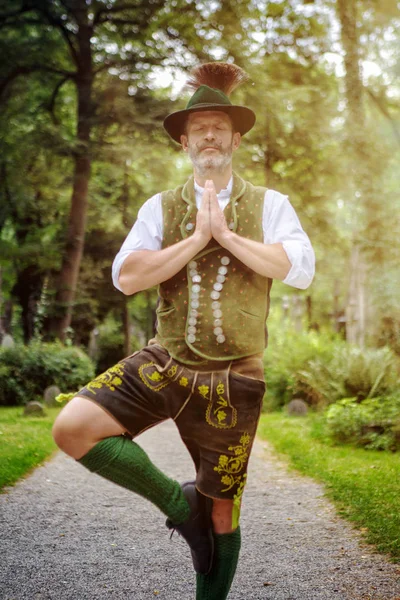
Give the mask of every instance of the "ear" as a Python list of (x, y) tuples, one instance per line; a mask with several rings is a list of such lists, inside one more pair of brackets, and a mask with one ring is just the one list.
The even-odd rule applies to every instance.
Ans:
[(235, 150), (240, 146), (241, 140), (241, 135), (239, 132), (235, 132), (233, 135), (232, 145), (233, 149), (234, 150)]
[(182, 135), (180, 136), (180, 140), (182, 147), (182, 148), (186, 153), (188, 149), (188, 139), (186, 135)]

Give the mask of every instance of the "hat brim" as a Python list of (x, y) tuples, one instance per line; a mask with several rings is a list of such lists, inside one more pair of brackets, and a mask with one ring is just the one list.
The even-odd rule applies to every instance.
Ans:
[(185, 132), (185, 124), (188, 117), (192, 112), (220, 111), (229, 115), (232, 120), (235, 130), (244, 135), (251, 130), (255, 123), (256, 117), (252, 110), (244, 106), (228, 105), (204, 104), (193, 106), (193, 107), (172, 113), (165, 118), (163, 123), (164, 127), (168, 133), (176, 142), (181, 143), (180, 138)]

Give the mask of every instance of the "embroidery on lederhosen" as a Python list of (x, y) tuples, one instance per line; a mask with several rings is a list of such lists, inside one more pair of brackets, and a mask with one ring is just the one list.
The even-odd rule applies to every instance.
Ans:
[(138, 371), (139, 375), (144, 384), (150, 389), (154, 391), (159, 391), (171, 383), (171, 379), (175, 374), (177, 370), (177, 365), (172, 366), (166, 374), (160, 373), (159, 369), (160, 367), (153, 362), (150, 362), (139, 366)]
[(242, 472), (249, 456), (248, 449), (251, 439), (248, 433), (245, 433), (241, 436), (239, 445), (235, 446), (229, 446), (227, 450), (234, 451), (235, 457), (229, 457), (225, 455), (220, 455), (218, 466), (214, 467), (214, 471), (218, 472), (221, 476), (221, 482), (225, 487), (220, 492), (227, 492), (237, 485), (237, 489), (233, 499), (232, 522), (232, 528), (235, 529), (238, 527), (240, 515), (241, 501), (248, 474)]
[(185, 388), (189, 383), (188, 377), (181, 376), (184, 371), (184, 368), (179, 368), (177, 364), (173, 364), (174, 362), (171, 357), (164, 367), (162, 367), (154, 362), (150, 362), (142, 365), (138, 368), (139, 375), (144, 384), (150, 389), (154, 391), (159, 391), (180, 377), (178, 383)]
[(208, 389), (206, 397), (209, 401), (206, 411), (206, 420), (209, 425), (221, 429), (225, 429), (234, 428), (237, 422), (237, 410), (231, 405), (229, 397), (229, 369), (221, 372), (211, 374), (211, 391), (208, 398)]
[(246, 432), (241, 437), (238, 445), (228, 447), (229, 451), (234, 452), (234, 456), (230, 457), (226, 455), (220, 455), (218, 466), (214, 467), (214, 471), (218, 472), (221, 476), (221, 482), (225, 487), (220, 492), (226, 492), (230, 490), (236, 485), (238, 486), (236, 494), (240, 500), (243, 491), (246, 475), (242, 473), (245, 465), (249, 457), (248, 448), (251, 440), (250, 435)]
[(97, 377), (85, 386), (87, 390), (96, 395), (95, 389), (100, 389), (104, 386), (108, 387), (111, 391), (115, 391), (116, 387), (122, 384), (122, 378), (124, 374), (125, 363), (119, 363), (112, 367)]

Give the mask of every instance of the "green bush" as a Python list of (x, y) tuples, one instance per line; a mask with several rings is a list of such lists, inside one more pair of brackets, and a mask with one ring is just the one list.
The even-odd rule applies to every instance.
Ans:
[(51, 385), (57, 385), (63, 391), (70, 391), (77, 390), (94, 377), (94, 365), (88, 356), (79, 348), (64, 346), (60, 343), (41, 343), (36, 341), (26, 346), (18, 344), (12, 348), (0, 348), (0, 406), (12, 406), (25, 404), (29, 401), (41, 399), (45, 388)]
[(332, 403), (339, 399), (353, 397), (360, 401), (367, 398), (391, 395), (399, 389), (399, 363), (397, 358), (389, 348), (365, 349), (349, 345), (344, 345), (335, 347), (335, 352), (328, 360), (324, 357), (319, 357), (309, 361), (307, 367), (297, 371), (297, 384), (310, 403), (318, 405)]
[(308, 396), (299, 379), (299, 372), (308, 369), (311, 362), (318, 358), (322, 364), (330, 361), (332, 357), (346, 342), (331, 334), (320, 334), (314, 331), (300, 333), (290, 330), (281, 329), (270, 332), (270, 345), (265, 354), (264, 362), (265, 376), (267, 384), (267, 389), (264, 401), (264, 409), (270, 411), (277, 410), (289, 402), (295, 397), (307, 400)]
[(348, 398), (340, 400), (330, 406), (324, 414), (328, 432), (332, 438), (341, 443), (352, 443), (372, 450), (387, 450), (396, 451), (400, 450), (400, 395), (399, 397), (371, 398), (358, 402), (356, 398)]
[[(120, 321), (116, 320), (112, 315), (108, 315), (104, 322), (98, 327), (96, 363), (96, 374), (102, 373), (122, 359), (126, 356), (124, 348), (124, 338)], [(133, 336), (131, 336), (131, 351), (132, 353), (140, 348), (138, 340)]]

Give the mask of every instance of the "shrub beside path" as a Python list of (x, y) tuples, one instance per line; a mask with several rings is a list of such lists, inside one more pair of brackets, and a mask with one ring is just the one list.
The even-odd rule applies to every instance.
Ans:
[[(170, 540), (162, 515), (149, 503), (87, 471), (73, 460), (61, 453), (0, 497), (0, 600), (79, 600), (116, 599), (145, 600), (156, 597), (165, 600), (194, 600), (194, 577), (186, 544), (176, 535)], [(275, 458), (263, 442), (257, 440), (251, 462), (249, 482), (246, 488), (242, 516), (243, 543), (240, 562), (230, 600), (400, 600), (400, 566), (371, 551), (349, 524), (338, 517), (329, 501), (323, 497), (323, 487), (308, 478), (287, 471), (285, 464)], [(141, 435), (140, 442), (163, 471), (181, 480), (193, 478), (193, 467), (171, 421)]]

